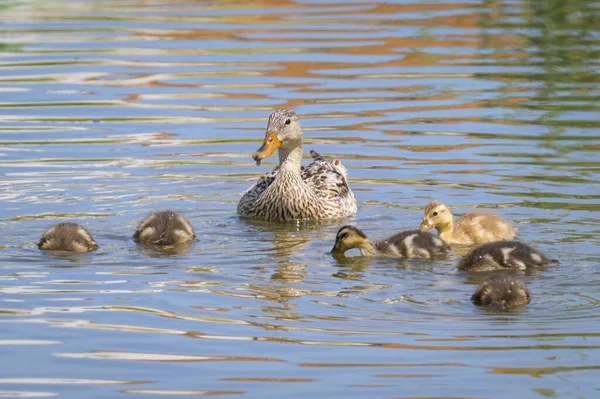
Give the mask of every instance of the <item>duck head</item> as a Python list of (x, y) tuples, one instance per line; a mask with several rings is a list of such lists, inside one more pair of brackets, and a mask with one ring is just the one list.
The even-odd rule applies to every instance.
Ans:
[(270, 115), (265, 137), (264, 141), (260, 148), (252, 156), (258, 166), (262, 160), (272, 155), (274, 151), (280, 148), (290, 151), (292, 149), (302, 145), (303, 138), (303, 134), (299, 119), (295, 112), (291, 109), (279, 109)]

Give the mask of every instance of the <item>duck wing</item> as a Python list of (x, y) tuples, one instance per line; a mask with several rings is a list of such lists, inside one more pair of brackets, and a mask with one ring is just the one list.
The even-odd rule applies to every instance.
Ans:
[(248, 212), (252, 207), (254, 203), (260, 196), (274, 181), (276, 177), (279, 170), (279, 165), (271, 171), (266, 173), (258, 179), (256, 183), (246, 190), (238, 204), (238, 213), (244, 214)]
[[(353, 194), (348, 185), (346, 178), (346, 169), (338, 159), (330, 160), (326, 159), (316, 152), (310, 151), (313, 162), (300, 168), (301, 178), (306, 187), (300, 187), (300, 195), (308, 197), (312, 201), (316, 201), (311, 212), (318, 210), (318, 216), (338, 217), (356, 213), (357, 207)], [(272, 171), (265, 174), (252, 186), (244, 193), (238, 204), (237, 210), (240, 215), (247, 216), (255, 216), (254, 204), (275, 181), (280, 168), (276, 167)]]
[(353, 194), (349, 188), (346, 177), (347, 171), (338, 159), (330, 160), (326, 159), (316, 152), (311, 150), (310, 153), (314, 161), (302, 169), (302, 178), (314, 191), (316, 195), (320, 198), (328, 199), (337, 197), (350, 199), (354, 200)]

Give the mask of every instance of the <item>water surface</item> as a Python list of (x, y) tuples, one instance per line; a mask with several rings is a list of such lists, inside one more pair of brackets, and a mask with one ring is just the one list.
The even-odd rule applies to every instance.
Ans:
[[(0, 340), (0, 396), (81, 398), (194, 396), (394, 398), (597, 397), (600, 362), (599, 162), (600, 134), (600, 21), (597, 4), (583, 0), (523, 1), (350, 2), (320, 1), (8, 1), (0, 4)], [(484, 276), (455, 272), (456, 257), (436, 262), (349, 257), (338, 262), (326, 254), (341, 223), (355, 223), (375, 239), (418, 226), (424, 206), (433, 199), (445, 200), (459, 216), (475, 208), (493, 211), (515, 222), (520, 238), (562, 262), (561, 266), (522, 276), (532, 292), (532, 304), (513, 312), (495, 312), (475, 307), (468, 299)], [(234, 212), (242, 192), (277, 162), (274, 156), (257, 168), (250, 156), (260, 145), (270, 111), (293, 106), (305, 129), (305, 147), (343, 160), (359, 205), (359, 214), (342, 222), (284, 224), (243, 221)], [(194, 224), (199, 240), (175, 254), (138, 247), (130, 238), (139, 220), (153, 209), (178, 209)], [(67, 218), (90, 228), (101, 247), (96, 253), (62, 256), (39, 252), (35, 244), (47, 226)]]

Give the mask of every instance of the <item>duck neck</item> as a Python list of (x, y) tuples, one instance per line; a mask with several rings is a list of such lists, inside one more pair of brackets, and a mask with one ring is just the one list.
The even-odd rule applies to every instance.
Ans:
[(451, 219), (449, 222), (442, 224), (436, 226), (437, 232), (438, 230), (438, 235), (447, 234), (451, 233), (453, 230), (453, 222)]
[(368, 255), (375, 255), (379, 252), (376, 247), (374, 243), (369, 240), (366, 240), (360, 244), (359, 247), (360, 251), (363, 256)]
[(287, 174), (291, 174), (300, 175), (301, 170), (302, 156), (302, 144), (297, 146), (290, 149), (279, 148), (280, 173)]

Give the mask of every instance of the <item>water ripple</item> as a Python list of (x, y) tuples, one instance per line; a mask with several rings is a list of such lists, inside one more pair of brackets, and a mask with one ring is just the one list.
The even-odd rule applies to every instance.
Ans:
[[(325, 0), (269, 2), (109, 1), (8, 1), (0, 4), (0, 94), (0, 324), (0, 347), (9, 367), (3, 369), (1, 397), (153, 395), (162, 397), (225, 395), (268, 396), (399, 397), (480, 398), (499, 391), (517, 397), (541, 396), (594, 397), (599, 387), (594, 377), (600, 363), (598, 221), (599, 148), (598, 25), (594, 7), (586, 0), (531, 2), (440, 1), (430, 5), (404, 1), (347, 3)], [(434, 199), (447, 202), (458, 217), (474, 210), (495, 212), (519, 226), (519, 238), (562, 262), (560, 266), (518, 275), (531, 291), (531, 304), (511, 312), (475, 307), (469, 298), (488, 273), (476, 275), (455, 271), (457, 259), (467, 248), (438, 261), (361, 258), (355, 252), (338, 261), (328, 254), (340, 224), (355, 224), (376, 240), (420, 225), (425, 205)], [(277, 164), (275, 156), (256, 168), (251, 156), (263, 139), (269, 113), (277, 107), (294, 107), (302, 120), (306, 163), (309, 149), (343, 160), (360, 212), (344, 221), (280, 224), (239, 220), (234, 211), (240, 196), (256, 178)], [(174, 251), (141, 247), (131, 239), (138, 222), (152, 210), (170, 207), (185, 214), (195, 228), (197, 240)], [(68, 218), (90, 229), (101, 249), (87, 254), (42, 254), (35, 245), (46, 228)]]

